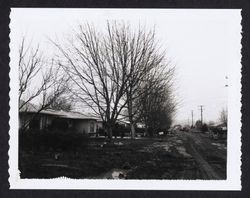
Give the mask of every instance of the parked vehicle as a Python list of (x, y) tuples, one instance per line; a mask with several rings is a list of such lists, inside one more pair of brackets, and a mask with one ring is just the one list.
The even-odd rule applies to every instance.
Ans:
[(227, 137), (227, 127), (215, 126), (217, 127), (210, 127), (209, 131), (210, 135), (211, 138), (216, 139), (223, 139)]

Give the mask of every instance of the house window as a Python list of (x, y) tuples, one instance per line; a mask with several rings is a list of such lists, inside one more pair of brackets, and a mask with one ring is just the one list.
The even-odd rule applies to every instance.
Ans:
[(94, 123), (92, 122), (90, 122), (90, 133), (94, 133)]

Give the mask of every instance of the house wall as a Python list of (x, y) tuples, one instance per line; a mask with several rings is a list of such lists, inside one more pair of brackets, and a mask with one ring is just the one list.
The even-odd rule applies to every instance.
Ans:
[(90, 120), (89, 123), (89, 133), (96, 133), (97, 129), (97, 124), (96, 120)]
[(51, 125), (53, 121), (55, 118), (56, 117), (52, 115), (42, 114), (40, 116), (40, 130), (44, 129)]
[[(23, 128), (26, 123), (27, 121), (28, 123), (28, 119), (29, 121), (32, 117), (32, 114), (22, 113), (20, 113), (19, 116), (19, 130), (20, 128), (21, 130), (22, 126)], [(27, 130), (29, 127), (30, 126), (27, 126)]]
[(100, 129), (103, 128), (103, 122), (101, 121), (97, 121), (96, 127), (98, 128), (96, 129)]
[[(30, 124), (27, 127), (27, 129), (30, 129), (32, 124), (32, 122), (37, 121), (38, 127), (37, 129), (42, 130), (46, 128), (47, 127), (52, 124), (54, 117), (55, 116), (50, 115), (46, 115), (42, 114), (36, 115), (34, 114), (36, 113), (20, 113), (19, 116), (19, 129), (21, 129), (26, 124)], [(35, 115), (35, 117), (33, 116)]]
[(97, 124), (95, 120), (74, 120), (73, 124), (74, 126), (74, 127), (78, 133), (85, 134), (91, 133), (91, 124), (93, 125), (93, 129), (92, 133), (96, 133), (96, 124)]
[[(64, 118), (60, 121), (66, 122), (69, 128), (67, 129), (74, 131), (74, 130), (78, 133), (84, 134), (95, 133), (96, 133), (97, 129), (97, 121), (95, 120), (74, 119), (73, 119)], [(28, 127), (26, 128), (29, 129), (34, 128), (40, 130), (46, 129), (46, 128), (52, 124), (56, 117), (56, 119), (58, 119), (57, 116), (45, 114), (38, 114), (40, 115), (36, 115), (35, 120), (32, 121), (32, 123), (30, 122)], [(33, 118), (34, 114), (35, 113), (23, 113), (19, 114), (19, 129), (25, 125), (25, 123)]]

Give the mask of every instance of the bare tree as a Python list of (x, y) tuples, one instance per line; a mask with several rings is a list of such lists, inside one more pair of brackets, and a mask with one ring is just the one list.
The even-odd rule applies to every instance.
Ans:
[(60, 66), (74, 84), (71, 88), (71, 92), (81, 100), (85, 104), (97, 114), (101, 116), (102, 120), (105, 122), (109, 138), (112, 138), (112, 129), (120, 113), (125, 106), (127, 102), (124, 98), (124, 95), (127, 89), (127, 83), (129, 76), (127, 73), (128, 60), (126, 51), (123, 53), (120, 52), (129, 44), (123, 42), (120, 37), (122, 33), (117, 25), (111, 26), (108, 22), (106, 32), (98, 33), (94, 27), (88, 24), (79, 26), (79, 31), (75, 33), (73, 39), (69, 40), (68, 44), (63, 45), (53, 42), (57, 48), (58, 48), (62, 55), (59, 61)]
[[(23, 37), (19, 50), (19, 59), (18, 63), (19, 69), (19, 111), (28, 111), (28, 108), (34, 100), (38, 100), (39, 104), (38, 108), (33, 108), (33, 111), (37, 111), (35, 112), (38, 113), (46, 108), (63, 93), (65, 92), (66, 88), (65, 84), (67, 81), (64, 77), (60, 76), (53, 70), (54, 64), (52, 59), (49, 68), (47, 62), (46, 62), (42, 53), (38, 45), (34, 50), (30, 45), (26, 47), (25, 39)], [(27, 127), (29, 123), (34, 117), (33, 117), (23, 125), (23, 131)]]
[(138, 104), (137, 99), (142, 95), (144, 90), (139, 88), (147, 81), (147, 76), (154, 71), (154, 72), (160, 67), (158, 66), (163, 66), (164, 58), (164, 52), (160, 52), (159, 48), (155, 39), (155, 32), (151, 30), (152, 31), (147, 31), (140, 27), (136, 32), (132, 32), (129, 28), (124, 25), (123, 30), (121, 36), (121, 45), (124, 44), (129, 46), (125, 47), (127, 46), (122, 47), (121, 56), (125, 53), (128, 55), (126, 61), (128, 62), (127, 71), (126, 73), (128, 77), (126, 93), (126, 97), (127, 103), (126, 107), (127, 109), (128, 119), (130, 123), (131, 129), (131, 137), (134, 138), (135, 134), (135, 125), (139, 118), (138, 115)]
[(227, 109), (225, 108), (223, 108), (220, 113), (220, 118), (219, 119), (221, 123), (227, 126), (228, 114)]
[[(174, 74), (174, 67), (169, 67), (168, 63), (164, 64), (163, 60), (163, 55), (159, 56), (150, 63), (149, 68), (141, 74), (138, 71), (132, 72), (136, 74), (139, 73), (137, 77), (133, 75), (129, 82), (128, 88), (126, 93), (127, 105), (127, 110), (130, 123), (131, 127), (131, 135), (133, 139), (135, 132), (134, 128), (136, 123), (141, 119), (140, 110), (147, 107), (145, 107), (142, 102), (143, 98), (145, 99), (156, 96), (156, 98), (152, 98), (151, 101), (157, 99), (158, 95), (152, 92), (157, 92), (156, 90), (162, 89), (166, 91), (170, 92), (170, 86), (172, 78)], [(170, 93), (165, 92), (162, 96), (166, 97), (165, 98), (166, 104), (170, 97)], [(164, 79), (160, 76), (164, 76)], [(168, 94), (168, 97), (165, 95)], [(139, 79), (136, 78), (139, 77)]]
[[(61, 96), (54, 100), (53, 101), (48, 108), (55, 110), (71, 111), (73, 108), (74, 101), (73, 98), (65, 96)], [(53, 95), (52, 96), (53, 98)]]
[(157, 75), (149, 75), (150, 77), (142, 88), (145, 90), (138, 101), (140, 105), (140, 116), (145, 125), (146, 133), (151, 136), (157, 132), (157, 130), (165, 130), (171, 125), (177, 104), (176, 103), (174, 97), (172, 93), (172, 83), (171, 81), (173, 77), (174, 71), (171, 69), (165, 73), (161, 73)]
[(71, 80), (74, 84), (71, 88), (71, 92), (96, 113), (101, 116), (102, 119), (106, 124), (109, 136), (112, 137), (112, 128), (120, 115), (123, 108), (127, 108), (128, 117), (131, 125), (131, 134), (134, 138), (135, 130), (136, 116), (138, 108), (135, 105), (137, 100), (144, 90), (139, 88), (145, 82), (149, 73), (154, 73), (161, 72), (158, 67), (164, 68), (167, 64), (164, 64), (164, 52), (160, 53), (155, 40), (155, 35), (154, 31), (146, 31), (140, 27), (134, 31), (131, 30), (129, 25), (123, 23), (119, 24), (115, 22), (111, 23), (107, 22), (106, 31), (100, 33), (92, 26), (88, 24), (79, 27), (79, 31), (74, 34), (73, 38), (68, 40), (67, 44), (62, 45), (57, 42), (52, 41), (61, 53), (59, 63), (64, 72), (66, 72)]

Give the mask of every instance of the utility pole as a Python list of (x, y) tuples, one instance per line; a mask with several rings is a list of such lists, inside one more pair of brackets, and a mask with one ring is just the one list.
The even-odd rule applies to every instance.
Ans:
[(192, 123), (191, 127), (192, 129), (194, 125), (193, 124), (193, 110), (191, 111), (192, 119)]
[(201, 108), (199, 109), (201, 112), (201, 123), (203, 126), (203, 112), (204, 108), (203, 110), (204, 105), (200, 105), (199, 107)]

